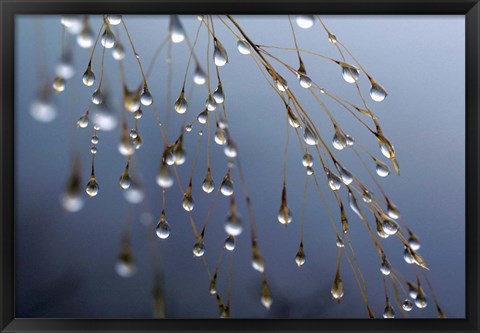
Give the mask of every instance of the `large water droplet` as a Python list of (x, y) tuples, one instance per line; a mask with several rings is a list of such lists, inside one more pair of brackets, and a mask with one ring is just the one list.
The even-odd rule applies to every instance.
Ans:
[(314, 133), (313, 128), (312, 130), (308, 124), (305, 126), (304, 135), (304, 140), (306, 144), (311, 145), (317, 145), (318, 143), (318, 138), (316, 134)]
[(387, 214), (390, 218), (394, 219), (398, 219), (400, 217), (400, 213), (397, 207), (389, 200), (387, 200)]
[(243, 230), (242, 221), (239, 215), (235, 212), (231, 212), (227, 217), (226, 222), (224, 227), (227, 234), (234, 236), (239, 236), (242, 232)]
[(115, 60), (119, 61), (124, 59), (125, 57), (125, 52), (123, 46), (120, 42), (117, 42), (114, 47), (112, 51), (112, 56)]
[(377, 102), (381, 102), (382, 101), (386, 98), (387, 94), (386, 90), (379, 84), (375, 81), (372, 81), (372, 85), (370, 91), (370, 95), (373, 100)]
[(214, 43), (214, 61), (215, 65), (220, 67), (225, 65), (228, 61), (228, 55), (225, 49), (218, 39), (215, 38)]
[(81, 128), (85, 128), (87, 127), (89, 123), (89, 119), (87, 114), (83, 114), (78, 120), (77, 123), (77, 127)]
[(234, 185), (232, 180), (231, 179), (229, 174), (227, 174), (224, 178), (221, 184), (220, 189), (222, 194), (226, 196), (229, 196), (233, 194), (234, 190)]
[(170, 169), (166, 163), (162, 163), (157, 174), (156, 179), (158, 185), (163, 188), (166, 189), (170, 188), (173, 184), (174, 183), (174, 179), (170, 170)]
[(304, 74), (300, 74), (300, 73), (296, 76), (298, 76), (300, 86), (303, 88), (307, 89), (311, 87), (312, 85), (312, 81), (309, 76), (308, 76)]
[(291, 223), (292, 219), (292, 215), (291, 211), (288, 206), (286, 202), (282, 202), (281, 206), (280, 207), (279, 212), (277, 217), (279, 222), (284, 225), (287, 225)]
[(333, 191), (337, 191), (340, 189), (342, 182), (339, 176), (332, 172), (328, 170), (327, 171), (327, 177), (329, 186)]
[(182, 203), (182, 207), (187, 211), (192, 211), (194, 207), (194, 201), (192, 196), (188, 194), (185, 194)]
[(56, 76), (52, 85), (53, 88), (55, 92), (61, 92), (65, 90), (66, 82), (64, 78), (59, 76)]
[(352, 65), (350, 65), (345, 63), (341, 63), (342, 73), (342, 75), (345, 81), (349, 83), (354, 83), (358, 80), (359, 76), (359, 69)]
[(389, 235), (394, 235), (398, 232), (399, 228), (398, 224), (394, 221), (389, 219), (385, 219), (382, 224), (382, 228), (385, 233)]
[(413, 304), (409, 299), (405, 299), (403, 303), (402, 302), (402, 306), (403, 310), (408, 312), (412, 310), (413, 306)]
[(107, 19), (109, 23), (109, 24), (114, 25), (118, 25), (120, 24), (122, 20), (122, 16), (120, 15), (107, 15)]
[(199, 64), (197, 64), (194, 73), (193, 78), (193, 82), (198, 85), (202, 85), (205, 84), (206, 80), (206, 75), (205, 73)]
[(314, 24), (315, 23), (315, 19), (313, 15), (300, 15), (296, 17), (296, 22), (299, 27), (303, 29), (307, 29), (311, 28)]
[(250, 54), (250, 46), (246, 40), (238, 40), (237, 43), (237, 48), (240, 53), (244, 55), (246, 55)]
[(302, 163), (304, 166), (305, 167), (309, 167), (313, 166), (313, 158), (311, 154), (307, 153), (305, 153), (302, 159)]
[(220, 83), (215, 90), (213, 94), (213, 97), (218, 104), (220, 104), (224, 102), (224, 98), (225, 98), (222, 86)]
[(217, 105), (217, 104), (215, 100), (212, 95), (209, 95), (205, 103), (205, 105), (208, 111), (214, 111), (216, 109)]
[(101, 44), (106, 48), (112, 48), (115, 44), (115, 36), (108, 26), (107, 26), (101, 38)]
[(202, 184), (202, 189), (205, 193), (209, 194), (210, 193), (214, 190), (215, 186), (213, 179), (212, 179), (210, 171), (208, 170), (205, 178)]
[(177, 43), (184, 41), (185, 37), (184, 30), (179, 18), (177, 15), (171, 15), (170, 28), (170, 38), (172, 42)]
[(390, 174), (390, 170), (388, 166), (376, 159), (374, 159), (376, 165), (375, 169), (378, 176), (382, 177), (386, 177)]
[(148, 106), (152, 104), (153, 102), (153, 98), (151, 93), (147, 87), (144, 87), (144, 88), (141, 94), (140, 99), (141, 104), (145, 105), (143, 106)]
[(381, 264), (380, 269), (380, 270), (383, 275), (389, 275), (391, 272), (391, 265), (387, 259), (385, 255), (384, 257), (383, 255)]
[(202, 124), (206, 124), (208, 117), (208, 113), (207, 109), (204, 109), (197, 117), (198, 122)]
[(204, 239), (199, 239), (194, 245), (193, 249), (193, 253), (195, 257), (200, 257), (204, 255), (205, 251), (205, 246), (203, 240)]
[(91, 99), (94, 104), (98, 105), (102, 103), (104, 98), (104, 96), (99, 87), (98, 89), (96, 89), (92, 95)]
[(91, 197), (93, 197), (97, 195), (99, 190), (99, 187), (95, 177), (91, 177), (86, 187), (86, 193)]
[(224, 246), (228, 251), (233, 251), (235, 248), (236, 244), (236, 240), (234, 236), (230, 235), (229, 235), (225, 241)]
[(343, 150), (347, 145), (347, 139), (340, 131), (336, 131), (332, 140), (332, 144), (335, 149), (339, 150)]
[(411, 234), (408, 240), (408, 243), (412, 250), (416, 251), (420, 249), (421, 245), (421, 244), (419, 240), (415, 235)]
[(159, 238), (164, 239), (168, 238), (171, 232), (171, 229), (168, 223), (165, 219), (163, 215), (162, 215), (156, 227), (156, 233)]
[(345, 185), (348, 185), (352, 183), (353, 179), (353, 177), (351, 173), (346, 169), (341, 166), (342, 165), (337, 164), (337, 167), (339, 171), (342, 181)]

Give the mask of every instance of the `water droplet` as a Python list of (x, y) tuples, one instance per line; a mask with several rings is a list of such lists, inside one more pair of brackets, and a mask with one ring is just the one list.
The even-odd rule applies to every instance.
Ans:
[(299, 27), (303, 29), (307, 29), (311, 28), (314, 24), (315, 23), (315, 19), (313, 15), (300, 15), (296, 17), (296, 22)]
[(362, 193), (362, 197), (363, 201), (367, 203), (371, 203), (372, 202), (372, 198), (371, 194), (368, 190), (364, 189), (363, 189)]
[(79, 193), (74, 192), (70, 193), (68, 191), (62, 195), (61, 200), (62, 205), (65, 210), (69, 212), (76, 212), (82, 209), (84, 204), (84, 201), (82, 197)]
[(342, 180), (345, 185), (347, 185), (351, 184), (353, 180), (353, 176), (352, 175), (347, 169), (343, 168), (340, 164), (336, 164), (340, 174)]
[(395, 151), (393, 146), (385, 137), (381, 136), (378, 137), (378, 141), (382, 154), (387, 158), (393, 158), (395, 155)]
[(226, 143), (226, 139), (224, 131), (218, 127), (217, 127), (214, 139), (215, 139), (215, 142), (219, 145), (224, 145)]
[(210, 94), (207, 99), (205, 103), (205, 105), (208, 111), (214, 111), (216, 109), (217, 105), (216, 101), (215, 100), (211, 94)]
[(206, 80), (206, 75), (205, 73), (199, 64), (197, 63), (194, 73), (193, 78), (194, 83), (198, 85), (202, 85), (205, 84)]
[(127, 189), (130, 187), (131, 183), (132, 182), (128, 172), (129, 168), (129, 163), (127, 163), (127, 165), (124, 170), (120, 178), (119, 179), (119, 186), (123, 189)]
[(202, 124), (204, 124), (206, 123), (208, 118), (208, 114), (207, 109), (204, 109), (197, 117), (198, 122)]
[(305, 153), (302, 159), (302, 163), (304, 166), (305, 167), (309, 167), (313, 166), (313, 158), (311, 154), (307, 153)]
[(349, 205), (352, 210), (355, 214), (359, 216), (359, 218), (363, 220), (363, 218), (357, 203), (357, 201), (352, 192), (350, 191), (349, 190), (348, 195)]
[(314, 174), (314, 169), (311, 167), (307, 167), (306, 170), (307, 175), (311, 176), (312, 175)]
[(225, 65), (228, 61), (228, 55), (225, 49), (218, 39), (214, 37), (214, 62), (216, 66), (220, 67)]
[(237, 43), (237, 48), (240, 53), (244, 55), (246, 55), (250, 54), (250, 46), (246, 40), (238, 40)]
[(96, 146), (92, 146), (91, 148), (91, 152), (92, 154), (96, 154), (97, 152), (97, 147)]
[(220, 83), (215, 90), (213, 94), (213, 97), (218, 104), (220, 104), (224, 102), (224, 98), (225, 98), (222, 86)]
[(413, 307), (413, 303), (408, 299), (405, 299), (403, 303), (402, 304), (403, 311), (404, 310), (408, 312), (411, 311)]
[(287, 106), (287, 112), (289, 124), (294, 128), (300, 128), (301, 126), (301, 125), (298, 119), (293, 112), (289, 106)]
[(156, 227), (156, 232), (157, 236), (161, 239), (167, 239), (169, 236), (171, 232), (171, 229), (168, 223), (165, 218), (163, 212), (158, 223)]
[(374, 101), (379, 102), (383, 101), (386, 97), (388, 95), (386, 91), (379, 83), (374, 80), (372, 80), (372, 85), (370, 91), (370, 95), (371, 97)]
[(224, 130), (228, 128), (228, 124), (226, 120), (222, 117), (220, 117), (218, 121), (218, 125), (220, 128)]
[(153, 102), (153, 98), (151, 93), (147, 87), (144, 87), (144, 88), (141, 94), (140, 99), (141, 104), (145, 105), (143, 106), (148, 106), (152, 104)]
[(141, 104), (140, 100), (140, 96), (138, 92), (129, 92), (129, 91), (125, 89), (124, 92), (124, 96), (123, 100), (125, 109), (129, 112), (135, 112), (140, 109)]
[(77, 37), (77, 44), (82, 48), (90, 48), (93, 46), (95, 39), (93, 32), (88, 24), (85, 24), (81, 32)]
[(127, 201), (132, 204), (137, 204), (143, 201), (145, 194), (144, 196), (144, 192), (142, 189), (136, 182), (132, 181), (131, 185), (127, 190), (123, 191), (124, 196)]
[(355, 143), (355, 139), (352, 137), (348, 135), (346, 135), (346, 144), (349, 146), (353, 146)]
[(282, 202), (282, 203), (279, 210), (278, 217), (278, 221), (282, 224), (287, 225), (291, 223), (292, 219), (292, 215), (291, 211), (288, 206), (286, 202)]
[(340, 302), (344, 294), (343, 283), (340, 277), (340, 275), (338, 271), (337, 270), (336, 276), (333, 283), (331, 291), (332, 296), (336, 301)]
[(335, 35), (330, 33), (328, 33), (328, 39), (330, 43), (335, 44), (337, 43), (337, 39)]
[(390, 218), (394, 219), (398, 219), (400, 217), (400, 213), (398, 209), (391, 201), (387, 199), (387, 214)]
[(380, 269), (381, 273), (384, 275), (389, 275), (391, 272), (391, 265), (387, 259), (385, 255), (383, 255), (381, 264)]
[(308, 76), (304, 74), (299, 73), (297, 74), (299, 81), (299, 83), (301, 87), (307, 89), (311, 87), (312, 85), (312, 81), (309, 76)]
[(107, 25), (105, 28), (105, 30), (101, 38), (101, 44), (106, 48), (112, 48), (115, 44), (115, 37), (113, 33)]
[(266, 282), (266, 280), (263, 281), (262, 292), (261, 303), (266, 309), (270, 309), (270, 308), (272, 304), (272, 300), (268, 286)]
[(333, 147), (338, 150), (343, 150), (347, 145), (347, 141), (346, 137), (339, 131), (337, 129), (333, 137), (332, 142)]
[(183, 90), (179, 97), (176, 101), (174, 107), (176, 112), (180, 114), (182, 114), (186, 112), (188, 105), (187, 101), (184, 97)]
[(137, 130), (133, 129), (131, 129), (129, 135), (130, 133), (130, 137), (133, 139), (137, 137), (138, 135), (138, 134)]
[(225, 241), (224, 246), (228, 251), (232, 251), (234, 250), (236, 245), (236, 241), (235, 237), (230, 234)]
[(417, 298), (418, 293), (418, 289), (412, 284), (408, 282), (407, 283), (408, 287), (409, 287), (408, 291), (409, 297), (413, 299)]
[(318, 145), (318, 140), (317, 136), (314, 132), (310, 127), (311, 126), (307, 124), (305, 127), (304, 132), (304, 140), (306, 144), (311, 145)]
[(328, 181), (329, 186), (333, 191), (337, 191), (340, 189), (342, 182), (339, 176), (329, 170), (326, 170)]
[(186, 159), (186, 154), (183, 144), (179, 144), (175, 150), (174, 152), (175, 164), (178, 165), (182, 165), (185, 163)]
[(169, 150), (168, 148), (164, 154), (165, 163), (168, 165), (173, 165), (175, 162), (175, 156), (172, 149), (170, 147)]
[(177, 15), (171, 15), (170, 28), (170, 38), (173, 43), (180, 43), (180, 42), (184, 41), (185, 37), (184, 30), (182, 25)]
[(187, 124), (185, 127), (186, 132), (191, 132), (193, 128), (192, 124)]
[(252, 263), (252, 267), (257, 271), (261, 273), (265, 272), (264, 271), (265, 263), (263, 258), (258, 252), (258, 250), (254, 250), (253, 252)]
[(89, 65), (86, 70), (82, 77), (83, 84), (87, 86), (88, 87), (92, 86), (95, 82), (95, 75), (93, 72), (91, 67)]
[(53, 88), (56, 92), (60, 92), (64, 91), (66, 85), (64, 77), (56, 76), (53, 83)]
[[(404, 250), (403, 257), (406, 263), (411, 264), (415, 263), (415, 261), (408, 247), (404, 247)], [(413, 296), (412, 298), (414, 298)]]
[(195, 257), (199, 257), (203, 256), (205, 252), (205, 248), (204, 244), (203, 239), (199, 239), (194, 245), (193, 249), (193, 253)]
[(107, 15), (107, 19), (109, 23), (109, 24), (113, 25), (117, 25), (121, 23), (122, 17), (121, 15)]
[(64, 58), (61, 62), (56, 65), (55, 69), (55, 73), (57, 77), (61, 77), (68, 81), (70, 79), (74, 76), (75, 72), (75, 68), (72, 62), (71, 55), (70, 56), (67, 52), (64, 56)]
[(395, 318), (395, 312), (393, 308), (389, 302), (387, 302), (387, 304), (384, 310), (383, 314), (383, 318), (387, 319), (391, 319)]
[(130, 136), (128, 129), (127, 130), (126, 126), (122, 132), (122, 135), (121, 140), (118, 146), (118, 151), (124, 156), (129, 156), (133, 154), (135, 149), (135, 148), (131, 139)]
[(125, 57), (125, 52), (123, 46), (120, 42), (117, 42), (114, 47), (112, 51), (112, 56), (115, 60), (119, 61), (124, 59)]
[(339, 248), (343, 248), (345, 245), (343, 239), (339, 237), (341, 236), (337, 235), (336, 238), (336, 246)]
[(390, 170), (388, 166), (376, 159), (374, 159), (376, 165), (375, 169), (378, 176), (379, 175), (381, 177), (385, 177), (389, 175), (390, 174)]
[(92, 176), (89, 181), (86, 187), (86, 193), (91, 197), (93, 197), (97, 195), (99, 190), (99, 187), (97, 181), (96, 183), (96, 178)]
[(216, 275), (214, 275), (214, 276), (210, 282), (209, 291), (209, 292), (211, 295), (215, 295), (217, 293), (216, 286)]
[(87, 114), (85, 114), (79, 118), (77, 122), (77, 127), (84, 128), (86, 128), (87, 127), (89, 123), (89, 119)]
[(170, 170), (170, 169), (166, 163), (162, 163), (157, 174), (156, 179), (158, 185), (163, 188), (166, 189), (170, 188), (173, 184), (174, 183), (174, 179)]
[(238, 213), (235, 211), (231, 211), (227, 217), (226, 222), (224, 228), (226, 233), (233, 236), (239, 236), (242, 232), (243, 231), (242, 220)]
[(37, 121), (46, 123), (52, 121), (56, 118), (57, 114), (57, 110), (52, 103), (47, 100), (42, 99), (38, 99), (31, 104), (30, 109), (30, 113), (33, 118)]
[(142, 145), (143, 142), (141, 137), (140, 134), (136, 134), (138, 135), (133, 139), (132, 143), (135, 148), (135, 149), (139, 149)]
[(186, 195), (185, 193), (182, 203), (182, 207), (187, 211), (192, 211), (194, 207), (194, 201), (192, 196), (187, 193)]
[(348, 83), (354, 83), (358, 80), (359, 76), (359, 69), (352, 65), (350, 65), (346, 63), (341, 63), (340, 65), (342, 69), (342, 73), (344, 80)]
[(220, 188), (222, 194), (226, 196), (229, 196), (233, 194), (234, 190), (234, 186), (233, 182), (230, 177), (230, 175), (228, 172), (227, 174), (223, 179)]
[(212, 180), (210, 169), (208, 169), (207, 172), (206, 176), (202, 184), (202, 189), (205, 193), (209, 194), (210, 193), (214, 190), (215, 186), (213, 179)]
[(93, 135), (91, 139), (91, 143), (95, 145), (98, 144), (99, 140), (97, 135)]
[(82, 28), (82, 20), (81, 16), (77, 15), (63, 15), (61, 19), (61, 24), (64, 25), (68, 32), (72, 34), (76, 34), (80, 32)]
[(91, 99), (93, 103), (97, 105), (101, 104), (104, 98), (104, 96), (99, 87), (98, 89), (96, 89), (92, 95)]
[(135, 120), (136, 118), (137, 120), (142, 118), (143, 113), (141, 109), (137, 109), (139, 110), (135, 111), (134, 116)]
[(227, 139), (227, 141), (224, 147), (224, 152), (227, 157), (231, 159), (235, 158), (238, 154), (238, 150), (236, 145), (235, 144), (231, 139)]
[(137, 269), (135, 264), (134, 263), (131, 252), (129, 248), (130, 247), (125, 247), (120, 254), (119, 258), (116, 264), (115, 265), (115, 269), (118, 275), (124, 278), (127, 278), (132, 276), (136, 273)]
[(395, 235), (399, 229), (399, 228), (398, 224), (394, 221), (390, 219), (384, 219), (382, 223), (382, 228), (384, 232), (388, 235)]
[(408, 240), (409, 245), (412, 249), (412, 250), (416, 251), (420, 249), (421, 245), (420, 241), (419, 240), (415, 235), (411, 234)]
[(421, 287), (419, 287), (417, 296), (414, 301), (417, 308), (423, 308), (427, 307), (428, 304), (427, 299)]
[(296, 263), (298, 267), (300, 267), (305, 263), (306, 257), (304, 251), (303, 245), (300, 245), (300, 246), (296, 255), (295, 260)]
[(288, 89), (288, 85), (286, 80), (284, 78), (277, 74), (278, 75), (278, 79), (276, 80), (275, 81), (276, 86), (279, 91), (284, 92)]

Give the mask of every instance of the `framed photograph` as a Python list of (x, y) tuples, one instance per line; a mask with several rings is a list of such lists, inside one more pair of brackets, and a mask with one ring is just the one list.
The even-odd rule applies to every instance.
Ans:
[(0, 332), (147, 331), (318, 331), (479, 332), (478, 184), (480, 4), (476, 1), (303, 1), (100, 1), (1, 1), (1, 53), (1, 235)]

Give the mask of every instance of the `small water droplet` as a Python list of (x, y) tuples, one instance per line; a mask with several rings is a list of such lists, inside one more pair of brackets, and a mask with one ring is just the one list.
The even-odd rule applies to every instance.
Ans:
[(186, 99), (184, 97), (183, 90), (179, 97), (176, 101), (174, 107), (176, 112), (180, 114), (182, 114), (186, 112), (188, 107), (188, 103)]
[(133, 129), (131, 129), (129, 133), (130, 137), (133, 139), (135, 139), (138, 135), (138, 134), (137, 130)]
[(107, 15), (107, 19), (109, 23), (109, 24), (113, 25), (117, 25), (121, 23), (122, 17), (121, 15)]
[(400, 213), (398, 209), (391, 201), (387, 199), (387, 214), (390, 218), (394, 219), (398, 219), (400, 217)]
[(347, 185), (351, 184), (353, 180), (353, 176), (352, 175), (347, 169), (343, 168), (340, 164), (336, 164), (341, 177), (342, 181), (345, 185)]
[(177, 43), (184, 41), (185, 37), (184, 30), (179, 18), (177, 15), (171, 15), (170, 28), (170, 38), (172, 42)]
[(307, 29), (311, 28), (314, 24), (315, 23), (315, 19), (313, 15), (300, 15), (296, 17), (296, 22), (299, 27), (303, 29)]
[(428, 304), (427, 299), (421, 287), (419, 289), (418, 287), (418, 292), (417, 296), (414, 301), (417, 308), (422, 308), (420, 309), (427, 307)]
[(335, 35), (330, 33), (328, 35), (328, 39), (330, 43), (335, 44), (337, 43), (337, 39)]
[(148, 106), (152, 104), (153, 102), (153, 98), (151, 93), (147, 87), (144, 87), (144, 88), (141, 94), (140, 99), (141, 104), (145, 105), (143, 106)]
[[(404, 247), (404, 251), (403, 256), (405, 262), (409, 264), (411, 264), (415, 263), (415, 261), (408, 247)], [(412, 298), (414, 298), (413, 296)]]
[(312, 81), (308, 75), (298, 73), (297, 75), (299, 80), (299, 83), (301, 87), (307, 89), (311, 87), (312, 85)]
[(257, 252), (259, 251), (255, 251), (253, 252), (252, 263), (252, 267), (257, 271), (263, 273), (264, 271), (265, 263), (263, 257)]
[(409, 299), (405, 299), (403, 303), (402, 304), (403, 311), (404, 310), (408, 312), (412, 310), (413, 308), (413, 304)]
[(87, 127), (89, 123), (89, 119), (87, 114), (85, 114), (79, 118), (77, 122), (77, 127), (84, 128), (86, 128)]
[(372, 81), (372, 85), (370, 91), (370, 95), (373, 100), (377, 102), (380, 102), (384, 100), (388, 94), (387, 93), (385, 89), (377, 82), (373, 80)]
[(233, 236), (239, 236), (243, 231), (242, 220), (238, 213), (235, 211), (231, 211), (227, 217), (226, 222), (224, 228), (226, 233)]
[(376, 164), (375, 169), (378, 176), (382, 177), (386, 177), (390, 174), (390, 170), (388, 166), (376, 159), (374, 159), (374, 160)]
[(125, 57), (125, 52), (123, 46), (120, 42), (117, 42), (114, 47), (112, 51), (112, 56), (115, 60), (119, 61), (124, 59)]
[(175, 162), (176, 165), (181, 165), (185, 163), (186, 159), (186, 153), (182, 143), (181, 145), (178, 145), (173, 154), (174, 154)]
[(313, 129), (310, 128), (310, 125), (307, 124), (305, 127), (304, 132), (304, 140), (306, 144), (311, 145), (318, 145), (318, 138), (316, 134), (314, 133)]
[(187, 211), (192, 211), (194, 207), (194, 202), (193, 198), (189, 193), (185, 194), (182, 203), (182, 207)]
[(218, 39), (214, 37), (214, 62), (216, 66), (220, 67), (225, 65), (228, 61), (228, 55), (225, 49)]
[(233, 194), (234, 190), (234, 186), (233, 182), (230, 177), (229, 173), (226, 173), (228, 174), (224, 177), (220, 187), (221, 193), (226, 196), (229, 196)]
[(382, 228), (385, 233), (389, 235), (394, 235), (398, 232), (399, 228), (398, 224), (394, 221), (390, 219), (384, 219), (384, 220), (382, 223)]
[(96, 154), (97, 152), (97, 147), (96, 146), (92, 146), (90, 152), (91, 150), (91, 154)]
[(92, 95), (91, 99), (94, 104), (98, 105), (102, 103), (104, 98), (104, 96), (99, 87), (98, 89), (96, 89)]
[(117, 262), (115, 265), (115, 269), (118, 275), (124, 278), (128, 278), (132, 276), (136, 273), (137, 269), (132, 256), (131, 251), (129, 247), (124, 247), (121, 252)]
[(214, 190), (215, 186), (214, 182), (211, 176), (210, 169), (208, 169), (207, 172), (206, 176), (202, 184), (202, 189), (205, 193), (209, 194), (210, 193)]
[(199, 64), (197, 64), (194, 72), (193, 79), (194, 83), (198, 85), (202, 85), (205, 84), (206, 80), (206, 75), (202, 68), (201, 68)]
[(380, 270), (383, 275), (389, 275), (391, 272), (391, 265), (387, 259), (385, 255), (382, 258), (381, 267), (380, 265)]
[(118, 151), (124, 156), (129, 156), (133, 154), (135, 149), (135, 148), (131, 139), (130, 136), (128, 129), (127, 130), (126, 126), (122, 132), (122, 135), (121, 140), (118, 146)]
[(236, 241), (235, 237), (230, 234), (225, 241), (224, 246), (228, 251), (232, 251), (234, 250), (236, 245)]
[(328, 182), (329, 186), (333, 191), (337, 191), (340, 189), (342, 182), (339, 176), (329, 170), (326, 170), (327, 174)]
[(224, 152), (227, 157), (231, 159), (235, 158), (238, 154), (238, 150), (236, 145), (235, 144), (231, 139), (227, 139), (227, 141), (224, 147)]
[(238, 40), (237, 43), (237, 48), (240, 53), (244, 55), (246, 55), (250, 54), (250, 46), (246, 40)]
[(191, 132), (193, 128), (192, 124), (187, 124), (185, 128), (186, 132)]
[(353, 146), (355, 143), (355, 139), (352, 137), (348, 135), (346, 135), (346, 144), (349, 146)]
[(382, 153), (386, 158), (391, 158), (395, 157), (395, 151), (393, 146), (385, 137), (381, 136), (379, 136), (378, 139), (379, 146)]
[(339, 237), (341, 236), (337, 235), (336, 238), (336, 246), (339, 248), (343, 248), (345, 245), (343, 239)]
[(165, 218), (163, 212), (158, 223), (156, 227), (156, 232), (157, 236), (161, 239), (167, 239), (169, 236), (171, 232), (171, 229), (168, 223)]
[(340, 275), (338, 271), (337, 270), (336, 276), (333, 283), (331, 291), (332, 296), (336, 301), (340, 302), (344, 294), (343, 283), (340, 277)]
[(197, 117), (198, 122), (202, 124), (206, 124), (208, 117), (208, 113), (207, 109), (204, 109)]
[(342, 69), (342, 75), (344, 79), (347, 83), (354, 83), (358, 80), (359, 76), (359, 69), (352, 65), (345, 63), (341, 63), (340, 65)]
[(393, 308), (390, 304), (391, 303), (387, 303), (387, 304), (384, 310), (383, 314), (383, 318), (387, 319), (391, 319), (395, 318), (395, 312)]
[(133, 139), (132, 143), (135, 148), (135, 149), (139, 149), (142, 145), (143, 142), (141, 137), (140, 134), (136, 134), (138, 135)]
[(338, 150), (343, 150), (347, 145), (347, 141), (346, 137), (339, 131), (337, 129), (333, 137), (332, 142), (333, 147)]
[(279, 91), (284, 92), (288, 89), (288, 85), (286, 80), (284, 78), (277, 74), (279, 78), (275, 81), (276, 86)]
[(306, 170), (307, 175), (311, 176), (312, 175), (314, 174), (314, 169), (311, 167), (307, 167)]
[(416, 251), (420, 249), (421, 245), (420, 241), (419, 240), (416, 236), (412, 234), (409, 238), (408, 241), (409, 245), (412, 249), (412, 250)]
[(270, 308), (272, 304), (272, 299), (266, 282), (265, 280), (263, 281), (262, 292), (261, 303), (267, 310), (270, 309)]
[(135, 111), (134, 116), (135, 120), (136, 118), (137, 120), (142, 118), (143, 113), (141, 109), (137, 109), (139, 110)]
[(157, 174), (156, 179), (158, 185), (163, 188), (166, 189), (170, 188), (173, 184), (174, 183), (174, 179), (170, 170), (170, 169), (166, 163), (162, 163)]
[(214, 111), (216, 109), (217, 105), (216, 101), (215, 100), (211, 94), (210, 94), (207, 99), (205, 103), (206, 109), (209, 111)]
[(307, 153), (305, 153), (302, 159), (302, 163), (304, 166), (305, 167), (309, 167), (313, 166), (313, 158), (311, 154)]
[(116, 40), (114, 35), (110, 28), (107, 26), (106, 25), (105, 30), (101, 38), (101, 43), (103, 47), (108, 48), (112, 48), (115, 44), (115, 42)]
[(194, 245), (193, 249), (193, 253), (195, 257), (199, 257), (203, 256), (205, 252), (205, 248), (204, 244), (203, 239), (199, 239)]
[(93, 46), (95, 39), (94, 33), (93, 32), (88, 24), (85, 24), (81, 32), (77, 37), (77, 44), (82, 48), (90, 48)]
[(213, 94), (213, 97), (218, 104), (220, 104), (224, 102), (224, 98), (225, 98), (222, 86), (220, 83), (215, 90)]
[(64, 78), (59, 76), (56, 76), (54, 80), (53, 85), (52, 85), (54, 90), (59, 93), (60, 92), (64, 91), (66, 84), (66, 82)]
[(224, 145), (226, 143), (226, 139), (224, 131), (218, 127), (217, 126), (216, 132), (214, 138), (215, 142), (219, 145)]
[(302, 244), (299, 248), (295, 258), (295, 261), (298, 267), (301, 267), (305, 262), (306, 258)]
[(92, 176), (87, 184), (86, 189), (86, 193), (91, 197), (93, 197), (97, 195), (99, 190), (99, 187), (95, 177)]
[(93, 135), (91, 139), (91, 143), (95, 145), (98, 144), (99, 140), (97, 135)]
[(360, 219), (363, 219), (362, 215), (358, 206), (357, 201), (352, 192), (350, 191), (349, 190), (348, 195), (349, 205), (352, 210), (355, 214), (359, 216)]
[(132, 182), (128, 172), (129, 163), (127, 163), (127, 165), (124, 170), (120, 178), (119, 179), (119, 186), (123, 189), (127, 189), (130, 187), (131, 183)]
[(362, 193), (362, 197), (363, 201), (367, 203), (371, 203), (372, 202), (372, 198), (371, 194), (368, 190), (364, 189), (363, 189)]

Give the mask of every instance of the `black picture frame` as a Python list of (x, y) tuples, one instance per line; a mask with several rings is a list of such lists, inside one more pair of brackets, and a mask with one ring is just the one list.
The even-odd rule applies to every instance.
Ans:
[[(479, 251), (480, 230), (478, 226), (479, 151), (480, 107), (479, 101), (480, 91), (480, 5), (479, 0), (423, 0), (419, 1), (405, 0), (292, 0), (149, 0), (136, 1), (130, 0), (115, 1), (105, 0), (69, 1), (53, 0), (0, 0), (1, 26), (0, 47), (1, 51), (0, 122), (1, 126), (0, 145), (0, 215), (0, 240), (1, 244), (0, 267), (0, 328), (1, 332), (98, 332), (102, 331), (135, 332), (171, 331), (194, 332), (221, 331), (272, 331), (291, 332), (314, 331), (332, 332), (341, 331), (372, 331), (419, 332), (445, 331), (454, 332), (479, 332), (479, 306), (480, 292), (478, 279), (480, 266)], [(458, 319), (356, 320), (343, 320), (323, 319), (319, 320), (239, 319), (220, 320), (216, 319), (197, 320), (109, 319), (16, 319), (14, 315), (14, 191), (14, 86), (14, 64), (15, 14), (101, 14), (113, 12), (120, 14), (298, 14), (316, 13), (325, 14), (366, 14), (385, 15), (420, 14), (443, 15), (465, 15), (466, 61), (466, 88), (465, 92), (466, 104), (465, 142), (466, 170), (466, 319)]]

